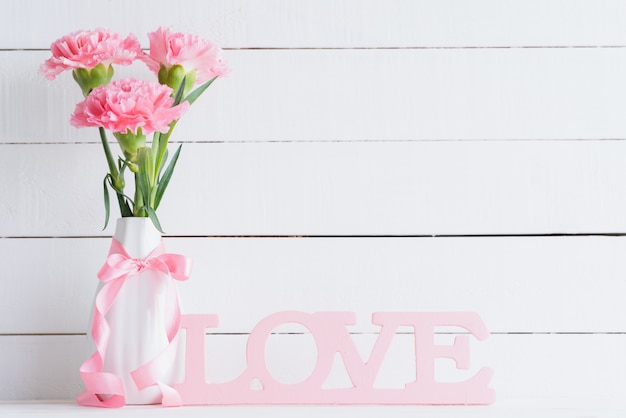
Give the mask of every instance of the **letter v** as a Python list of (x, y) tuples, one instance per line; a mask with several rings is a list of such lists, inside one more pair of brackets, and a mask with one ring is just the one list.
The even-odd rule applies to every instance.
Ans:
[(391, 326), (383, 324), (376, 324), (381, 326), (381, 330), (367, 361), (363, 361), (352, 338), (346, 326), (356, 324), (356, 315), (351, 312), (342, 312), (343, 321), (338, 321), (337, 312), (318, 312), (313, 315), (318, 321), (315, 327), (319, 330), (315, 335), (323, 335), (329, 344), (324, 346), (333, 346), (334, 350), (326, 350), (322, 353), (318, 353), (318, 362), (322, 369), (330, 369), (335, 353), (340, 352), (348, 375), (354, 387), (361, 389), (372, 389), (379, 370), (398, 327), (397, 323)]

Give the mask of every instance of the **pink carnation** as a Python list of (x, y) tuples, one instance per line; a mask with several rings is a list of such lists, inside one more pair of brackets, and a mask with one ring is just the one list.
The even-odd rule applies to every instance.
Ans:
[(183, 102), (172, 108), (174, 100), (171, 96), (174, 90), (160, 83), (133, 79), (122, 79), (94, 89), (85, 100), (77, 104), (70, 121), (74, 127), (102, 127), (113, 132), (137, 134), (139, 127), (144, 135), (157, 131), (165, 133), (169, 130), (169, 124), (173, 121), (179, 119), (189, 106), (188, 102)]
[(151, 70), (158, 75), (161, 65), (168, 69), (175, 65), (181, 65), (187, 73), (196, 70), (196, 83), (203, 83), (217, 76), (224, 76), (230, 71), (222, 58), (222, 49), (216, 44), (192, 34), (174, 33), (168, 28), (160, 28), (148, 34), (150, 42), (150, 50), (148, 55), (142, 58)]
[(133, 34), (122, 40), (119, 34), (103, 29), (96, 29), (87, 31), (78, 31), (65, 36), (52, 43), (51, 50), (53, 56), (44, 62), (38, 71), (41, 75), (51, 80), (64, 71), (79, 68), (91, 69), (102, 62), (106, 67), (112, 64), (129, 65), (135, 59), (143, 55), (140, 45)]

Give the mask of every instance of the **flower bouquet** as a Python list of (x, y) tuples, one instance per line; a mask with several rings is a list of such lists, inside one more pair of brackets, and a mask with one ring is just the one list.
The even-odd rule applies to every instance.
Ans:
[[(134, 34), (123, 39), (119, 34), (102, 29), (74, 32), (59, 39), (51, 45), (52, 56), (41, 65), (39, 73), (51, 81), (66, 70), (71, 70), (74, 79), (80, 87), (85, 99), (77, 104), (70, 121), (74, 127), (98, 127), (109, 171), (104, 180), (105, 228), (110, 217), (109, 188), (115, 192), (122, 217), (149, 217), (158, 230), (162, 231), (156, 212), (171, 178), (181, 150), (180, 145), (168, 163), (168, 142), (179, 119), (207, 88), (219, 77), (227, 74), (229, 70), (222, 58), (222, 51), (216, 44), (193, 35), (173, 32), (165, 27), (148, 34), (150, 44), (149, 53), (144, 52)], [(113, 65), (128, 65), (136, 60), (144, 62), (157, 77), (158, 81), (148, 81), (131, 78), (112, 81), (114, 73)], [(106, 134), (107, 130), (111, 131), (122, 151), (123, 157), (114, 158)], [(131, 197), (126, 192), (126, 171), (134, 173), (134, 192)], [(147, 145), (146, 136), (153, 134), (151, 145)]]
[[(64, 71), (71, 70), (74, 79), (81, 88), (84, 100), (77, 104), (69, 122), (76, 127), (98, 127), (108, 167), (104, 182), (105, 229), (110, 217), (110, 189), (115, 192), (121, 213), (106, 261), (97, 275), (101, 282), (95, 299), (90, 335), (96, 347), (95, 353), (81, 366), (80, 372), (86, 387), (76, 400), (82, 405), (105, 407), (119, 407), (128, 403), (139, 404), (161, 403), (168, 406), (181, 405), (180, 397), (173, 387), (177, 377), (177, 351), (181, 317), (175, 280), (185, 280), (189, 277), (191, 262), (186, 256), (166, 253), (161, 237), (162, 229), (156, 212), (172, 176), (181, 150), (180, 145), (168, 161), (168, 145), (172, 132), (182, 115), (215, 80), (228, 72), (218, 46), (195, 36), (160, 28), (148, 35), (150, 42), (149, 52), (144, 52), (134, 34), (122, 39), (120, 35), (102, 29), (74, 32), (55, 41), (51, 47), (52, 55), (40, 68), (40, 74), (51, 80)], [(131, 78), (112, 81), (114, 73), (113, 65), (128, 65), (137, 60), (142, 61), (157, 76), (157, 81), (147, 81)], [(106, 132), (111, 131), (121, 150), (121, 155), (114, 158)], [(134, 191), (128, 195), (125, 176), (130, 172), (134, 177)], [(146, 136), (151, 134), (153, 139), (149, 145)]]

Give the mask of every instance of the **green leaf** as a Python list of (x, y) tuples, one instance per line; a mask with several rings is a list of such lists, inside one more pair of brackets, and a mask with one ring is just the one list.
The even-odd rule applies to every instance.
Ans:
[(182, 143), (177, 149), (172, 158), (162, 177), (158, 183), (157, 189), (154, 202), (154, 209), (157, 209), (169, 183), (177, 162), (182, 147)]
[(132, 200), (125, 195), (120, 193), (117, 193), (118, 202), (120, 207), (121, 215), (123, 217), (131, 217), (133, 216), (133, 212), (131, 208), (128, 203), (129, 200), (132, 204)]
[(166, 148), (161, 162), (160, 163), (159, 169), (158, 172), (158, 178), (160, 178), (164, 167), (169, 155), (168, 155), (169, 153), (167, 149)]
[(199, 87), (190, 93), (190, 94), (184, 99), (190, 103), (190, 105), (194, 103), (205, 90), (218, 78), (217, 76), (203, 84)]
[(177, 105), (182, 101), (185, 88), (186, 80), (186, 75), (185, 75), (182, 80), (175, 94), (174, 101), (172, 108), (173, 107)]
[(155, 162), (156, 158), (150, 149), (146, 148), (143, 154), (143, 168), (150, 187), (151, 188), (155, 186), (157, 178), (157, 173), (155, 167)]
[(105, 220), (103, 230), (108, 226), (108, 224), (110, 216), (110, 199), (107, 185), (107, 181), (111, 182), (110, 181), (111, 175), (107, 174), (104, 179), (103, 183), (104, 193), (105, 217)]
[[(145, 171), (140, 171), (142, 172), (136, 173), (136, 187), (138, 190), (143, 201), (143, 207), (148, 206), (150, 193), (149, 184)], [(136, 211), (142, 208), (135, 208)]]
[(149, 218), (151, 219), (155, 227), (159, 232), (163, 234), (164, 233), (161, 226), (156, 213), (155, 210), (150, 207), (146, 206), (145, 208)]
[(157, 131), (155, 131), (153, 135), (153, 140), (151, 145), (151, 149), (154, 157), (156, 161), (156, 159), (160, 150), (161, 146), (161, 142), (160, 140), (161, 136), (161, 132)]

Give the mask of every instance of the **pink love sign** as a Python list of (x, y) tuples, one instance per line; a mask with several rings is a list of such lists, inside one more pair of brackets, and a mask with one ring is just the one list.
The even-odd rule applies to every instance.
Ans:
[[(372, 324), (380, 326), (380, 332), (367, 361), (363, 361), (347, 327), (356, 323), (356, 315), (351, 312), (327, 312), (307, 313), (295, 311), (273, 313), (258, 323), (249, 336), (246, 349), (247, 368), (236, 380), (224, 383), (207, 383), (205, 376), (205, 329), (218, 328), (218, 316), (211, 314), (183, 314), (181, 326), (186, 333), (185, 364), (185, 381), (175, 386), (184, 405), (264, 405), (323, 404), (349, 405), (366, 404), (391, 405), (455, 405), (490, 404), (495, 401), (495, 393), (488, 385), (494, 371), (484, 367), (468, 380), (459, 382), (436, 382), (435, 377), (435, 358), (449, 358), (454, 360), (457, 369), (468, 369), (470, 364), (469, 341), (470, 335), (457, 335), (452, 345), (435, 345), (434, 338), (436, 327), (453, 326), (462, 328), (481, 342), (490, 335), (479, 315), (469, 312), (420, 313), (412, 312), (381, 312), (372, 314)], [(268, 370), (265, 358), (266, 343), (273, 330), (287, 323), (296, 323), (306, 327), (314, 338), (317, 348), (317, 362), (309, 377), (300, 383), (286, 384), (275, 380)], [(413, 328), (415, 342), (415, 380), (398, 389), (374, 388), (374, 382), (393, 338), (400, 326)], [(330, 374), (337, 352), (341, 357), (353, 386), (348, 388), (328, 389), (322, 388)], [(253, 387), (255, 382), (260, 383), (260, 388)]]

